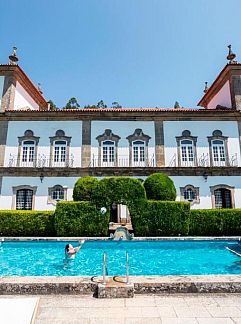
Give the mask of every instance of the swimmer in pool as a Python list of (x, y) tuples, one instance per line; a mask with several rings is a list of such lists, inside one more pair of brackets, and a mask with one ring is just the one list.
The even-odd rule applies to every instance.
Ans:
[(85, 241), (83, 240), (82, 239), (79, 243), (79, 246), (74, 248), (71, 244), (67, 244), (65, 247), (65, 258), (68, 259), (74, 259), (75, 257), (75, 255), (78, 251), (79, 253), (80, 248), (81, 248)]

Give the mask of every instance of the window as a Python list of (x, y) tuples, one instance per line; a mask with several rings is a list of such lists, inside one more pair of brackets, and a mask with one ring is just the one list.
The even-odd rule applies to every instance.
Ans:
[(102, 162), (105, 163), (114, 163), (115, 157), (115, 145), (113, 141), (104, 141), (102, 144)]
[[(178, 166), (183, 167), (190, 167), (197, 166), (197, 156), (196, 149), (197, 137), (191, 135), (191, 132), (188, 130), (184, 130), (181, 136), (177, 136), (176, 139), (177, 143), (178, 159)], [(176, 160), (176, 153), (173, 158)]]
[(193, 166), (194, 164), (194, 158), (193, 141), (191, 140), (181, 140), (181, 165), (184, 166)]
[(133, 146), (133, 161), (138, 163), (139, 162), (144, 162), (145, 160), (145, 143), (142, 141), (133, 141), (132, 148)]
[(224, 166), (226, 165), (225, 150), (224, 141), (222, 140), (213, 140), (212, 143), (212, 153), (213, 165), (216, 166)]
[(34, 162), (35, 152), (35, 142), (30, 140), (25, 140), (27, 141), (23, 141), (22, 146), (22, 157), (21, 161), (24, 163), (28, 164), (28, 163), (30, 164)]
[(56, 185), (53, 187), (48, 188), (48, 203), (54, 204), (54, 205), (59, 201), (63, 200), (67, 200), (67, 187), (59, 185)]
[(210, 162), (210, 166), (220, 166), (220, 167), (229, 165), (228, 152), (228, 147), (227, 143), (228, 141), (228, 137), (223, 136), (221, 131), (219, 130), (214, 130), (211, 136), (208, 137), (209, 147)]
[(55, 141), (54, 144), (54, 160), (55, 166), (57, 162), (64, 163), (66, 162), (66, 148), (67, 146), (66, 141)]
[(16, 209), (19, 210), (32, 210), (33, 192), (33, 190), (27, 189), (20, 189), (22, 190), (17, 190), (16, 197)]
[(27, 130), (24, 132), (24, 136), (18, 137), (19, 146), (18, 149), (17, 166), (26, 167), (31, 167), (36, 166), (37, 158), (37, 150), (39, 139), (39, 137), (34, 136), (34, 134), (32, 130)]
[(191, 204), (198, 203), (199, 203), (200, 199), (199, 198), (199, 188), (191, 185), (186, 185), (188, 186), (182, 187), (180, 188), (181, 194), (181, 201), (187, 201), (191, 203)]
[(234, 208), (234, 187), (222, 184), (223, 185), (218, 185), (210, 187), (212, 203), (212, 208), (219, 208), (217, 209), (224, 208)]

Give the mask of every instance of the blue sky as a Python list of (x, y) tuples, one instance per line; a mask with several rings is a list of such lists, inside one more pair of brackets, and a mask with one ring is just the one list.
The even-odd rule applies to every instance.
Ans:
[(177, 99), (183, 107), (195, 107), (203, 93), (204, 81), (212, 82), (226, 63), (227, 45), (232, 44), (233, 50), (241, 62), (241, 0), (228, 1), (224, 0), (70, 0), (44, 0), (38, 1), (20, 0), (1, 0), (0, 5), (0, 63), (7, 63), (13, 45), (18, 47), (19, 64), (35, 84), (42, 82), (45, 99), (51, 99), (60, 107), (64, 106), (70, 97), (76, 97), (80, 105), (94, 104), (102, 99), (110, 106), (112, 102), (117, 101), (125, 107), (172, 107)]

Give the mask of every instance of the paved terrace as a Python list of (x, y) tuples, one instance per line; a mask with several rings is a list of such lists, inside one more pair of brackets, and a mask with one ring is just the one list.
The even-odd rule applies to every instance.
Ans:
[[(151, 296), (144, 295), (140, 296), (136, 296), (132, 299), (96, 299), (90, 296), (63, 295), (53, 296), (47, 295), (38, 297), (40, 298), (36, 315), (35, 324), (100, 324), (104, 323), (121, 324), (157, 324), (237, 324), (241, 323), (241, 294), (177, 294), (173, 295)], [(8, 298), (24, 298), (21, 296), (8, 296)]]

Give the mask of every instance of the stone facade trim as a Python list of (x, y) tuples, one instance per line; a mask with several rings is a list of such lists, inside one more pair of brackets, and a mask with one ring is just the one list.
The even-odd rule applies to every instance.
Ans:
[(235, 187), (224, 184), (218, 184), (220, 185), (210, 186), (211, 197), (212, 207), (214, 209), (216, 208), (215, 201), (215, 196), (214, 194), (215, 190), (220, 189), (225, 189), (230, 190), (231, 196), (231, 204), (232, 208), (235, 208), (235, 206), (234, 191)]
[(65, 132), (62, 130), (57, 130), (55, 134), (55, 136), (49, 137), (50, 139), (50, 166), (54, 165), (53, 164), (54, 154), (54, 145), (56, 141), (65, 141), (66, 143), (66, 164), (67, 166), (69, 162), (69, 158), (70, 148), (71, 137), (65, 136)]
[(57, 203), (56, 201), (52, 199), (52, 192), (56, 190), (57, 189), (62, 189), (64, 192), (64, 199), (62, 200), (66, 201), (67, 199), (67, 188), (68, 190), (67, 186), (56, 185), (52, 187), (49, 187), (48, 190), (48, 204), (51, 204), (56, 205)]
[(12, 210), (16, 210), (16, 195), (18, 190), (27, 189), (31, 190), (33, 191), (32, 202), (32, 210), (35, 210), (35, 200), (37, 188), (37, 186), (23, 185), (18, 185), (20, 186), (16, 186), (12, 187), (13, 192), (12, 199)]
[(209, 149), (210, 163), (211, 168), (214, 164), (213, 158), (212, 143), (213, 140), (220, 140), (224, 142), (225, 154), (225, 166), (229, 166), (229, 162), (228, 145), (228, 137), (224, 136), (220, 130), (214, 130), (212, 134), (212, 136), (208, 136)]

